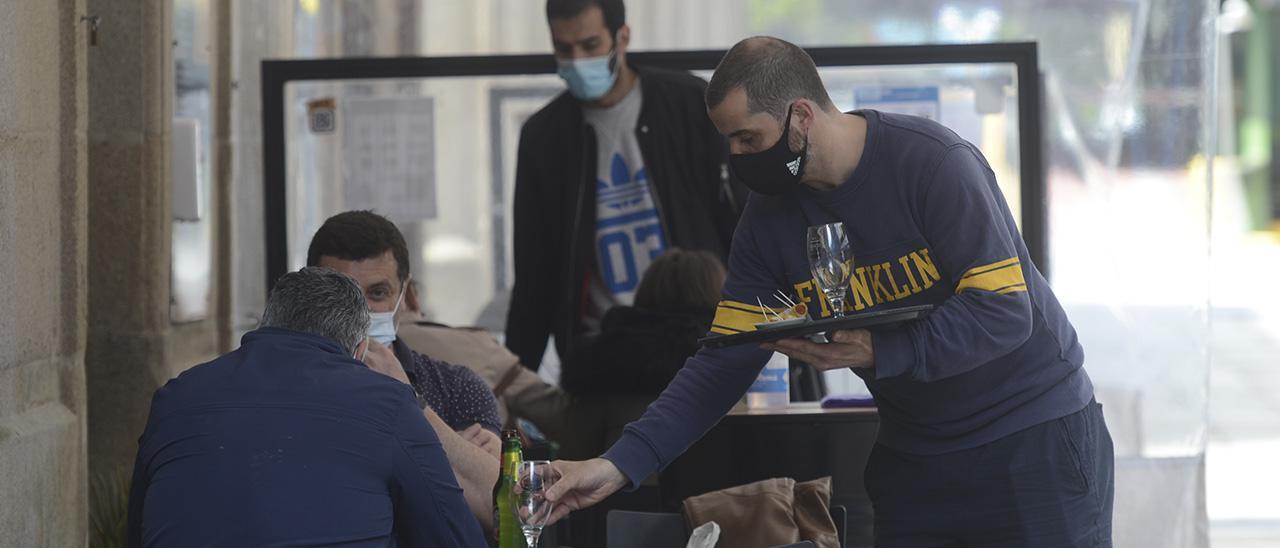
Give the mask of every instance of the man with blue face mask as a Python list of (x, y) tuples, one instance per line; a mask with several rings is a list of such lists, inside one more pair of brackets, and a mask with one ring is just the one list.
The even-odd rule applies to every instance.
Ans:
[(491, 490), (497, 479), (500, 425), (495, 399), (487, 384), (468, 368), (434, 359), (414, 351), (397, 337), (396, 313), (403, 305), (410, 277), (407, 245), (398, 228), (387, 219), (369, 211), (349, 211), (330, 217), (315, 234), (308, 249), (307, 265), (331, 268), (355, 279), (363, 291), (369, 310), (370, 326), (356, 356), (370, 368), (411, 386), (417, 395), (424, 414), (443, 446), (472, 513), (488, 529), (492, 520)]
[(632, 66), (626, 59), (631, 36), (622, 0), (547, 0), (546, 11), (559, 75), (568, 89), (531, 117), (522, 129), (516, 173), (514, 205), (514, 283), (505, 340), (523, 364), (537, 370), (551, 334), (560, 355), (565, 356), (584, 336), (598, 333), (605, 311), (616, 305), (631, 305), (640, 276), (652, 259), (671, 247), (710, 251), (725, 260), (746, 190), (731, 179), (726, 163), (727, 145), (708, 119), (701, 99), (707, 83), (691, 74)]

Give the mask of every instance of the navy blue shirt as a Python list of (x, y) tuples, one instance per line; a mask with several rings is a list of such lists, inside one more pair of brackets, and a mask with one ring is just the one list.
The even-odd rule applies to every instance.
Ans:
[(334, 340), (277, 328), (261, 328), (245, 335), (239, 349), (184, 372), (155, 392), (146, 429), (139, 441), (129, 505), (129, 546), (437, 546), (442, 547), (485, 546), (482, 530), (466, 504), (438, 438), (424, 418), (410, 387), (370, 370), (346, 354)]
[[(908, 454), (938, 454), (980, 446), (1034, 425), (1080, 411), (1092, 398), (1092, 384), (1082, 367), (1084, 354), (1075, 332), (1049, 285), (1033, 264), (990, 167), (978, 149), (943, 126), (922, 118), (861, 110), (867, 124), (866, 144), (856, 170), (840, 187), (824, 192), (803, 187), (793, 194), (771, 197), (752, 194), (736, 231), (730, 255), (728, 277), (711, 331), (723, 335), (754, 330), (762, 315), (756, 300), (776, 304), (775, 291), (807, 304), (812, 318), (829, 317), (832, 311), (809, 271), (805, 244), (807, 226), (843, 221), (855, 260), (845, 305), (849, 314), (925, 304), (936, 306), (927, 317), (897, 329), (872, 330), (874, 369), (854, 370), (868, 384), (880, 411), (879, 442)], [(641, 419), (627, 426), (622, 437), (605, 455), (636, 483), (667, 464), (720, 419), (751, 385), (770, 355), (755, 345), (700, 350), (686, 365)]]

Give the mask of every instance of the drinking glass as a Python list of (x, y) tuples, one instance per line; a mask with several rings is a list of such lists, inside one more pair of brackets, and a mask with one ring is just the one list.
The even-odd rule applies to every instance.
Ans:
[(545, 492), (558, 478), (558, 473), (551, 466), (551, 462), (544, 460), (523, 461), (519, 464), (517, 476), (519, 494), (518, 499), (518, 514), (529, 548), (537, 548), (540, 535), (553, 510), (554, 505), (545, 498)]
[(833, 318), (842, 318), (847, 288), (850, 280), (853, 260), (843, 223), (837, 222), (808, 227), (807, 242), (808, 258), (812, 274), (831, 307)]

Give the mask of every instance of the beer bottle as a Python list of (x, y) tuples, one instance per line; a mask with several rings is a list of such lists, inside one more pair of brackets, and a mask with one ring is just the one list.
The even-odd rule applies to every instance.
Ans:
[(494, 524), (498, 548), (528, 548), (516, 512), (517, 503), (514, 498), (514, 487), (517, 480), (518, 466), (522, 459), (522, 451), (520, 437), (516, 430), (503, 430), (502, 435), (503, 446), (499, 477), (493, 490)]

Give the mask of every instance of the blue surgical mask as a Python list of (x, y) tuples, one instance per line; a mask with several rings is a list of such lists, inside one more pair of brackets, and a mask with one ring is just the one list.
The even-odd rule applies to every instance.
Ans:
[(408, 281), (402, 284), (402, 289), (395, 306), (391, 312), (369, 312), (370, 326), (368, 332), (368, 339), (388, 347), (396, 338), (397, 334), (398, 323), (396, 320), (396, 314), (404, 296)]
[(611, 50), (609, 54), (604, 56), (569, 60), (557, 59), (558, 75), (567, 83), (570, 93), (576, 98), (586, 101), (593, 101), (601, 98), (611, 90), (618, 77), (618, 73), (615, 62), (616, 50)]

